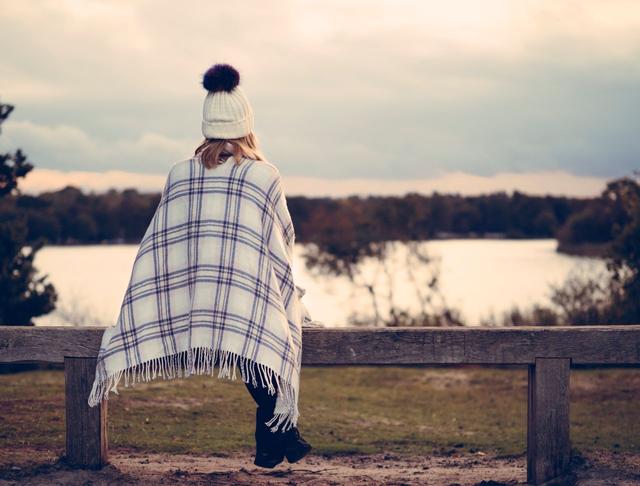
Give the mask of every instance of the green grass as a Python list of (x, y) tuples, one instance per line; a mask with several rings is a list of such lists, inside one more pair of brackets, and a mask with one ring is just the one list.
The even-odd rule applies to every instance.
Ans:
[[(333, 454), (363, 452), (400, 452), (426, 454), (454, 450), (474, 452), (479, 450), (504, 455), (524, 453), (526, 444), (526, 369), (460, 367), (455, 368), (364, 367), (332, 368), (305, 367), (302, 371), (299, 427), (304, 436), (313, 444), (316, 453)], [(208, 376), (193, 376), (187, 379), (161, 380), (125, 388), (123, 380), (119, 387), (120, 395), (109, 395), (109, 441), (111, 445), (143, 449), (148, 451), (189, 452), (220, 454), (252, 449), (255, 405), (241, 381), (231, 381)], [(640, 413), (637, 405), (640, 399), (640, 370), (632, 369), (572, 370), (571, 385), (571, 444), (580, 450), (605, 449), (640, 451)], [(32, 447), (64, 448), (64, 377), (61, 371), (36, 371), (0, 376), (0, 448)]]

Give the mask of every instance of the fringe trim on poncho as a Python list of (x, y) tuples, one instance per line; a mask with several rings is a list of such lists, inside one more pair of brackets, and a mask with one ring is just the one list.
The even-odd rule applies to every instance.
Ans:
[(195, 347), (182, 352), (151, 359), (136, 365), (107, 376), (103, 366), (98, 366), (96, 373), (100, 376), (94, 382), (88, 402), (91, 407), (96, 406), (103, 400), (108, 400), (110, 390), (119, 395), (117, 388), (123, 376), (125, 387), (135, 387), (136, 383), (148, 382), (160, 377), (168, 380), (196, 375), (214, 375), (215, 364), (219, 367), (218, 378), (236, 379), (236, 367), (240, 370), (241, 379), (247, 384), (250, 380), (254, 387), (258, 386), (258, 376), (262, 387), (266, 387), (270, 395), (278, 394), (283, 400), (277, 401), (273, 418), (266, 423), (273, 432), (289, 430), (297, 422), (299, 415), (294, 389), (270, 368), (233, 352), (205, 347)]

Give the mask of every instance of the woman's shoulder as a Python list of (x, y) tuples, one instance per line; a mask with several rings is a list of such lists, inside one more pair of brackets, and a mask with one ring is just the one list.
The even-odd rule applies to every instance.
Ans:
[[(269, 189), (275, 181), (279, 181), (281, 177), (280, 172), (277, 166), (270, 161), (244, 158), (241, 165), (246, 164), (246, 169), (241, 171), (235, 171), (236, 176), (243, 173), (242, 177), (254, 184), (265, 189)], [(199, 163), (197, 155), (188, 159), (181, 160), (174, 163), (170, 166), (168, 177), (173, 181), (181, 180), (191, 177), (197, 173), (194, 169), (194, 165)], [(233, 177), (228, 170), (223, 172)], [(226, 163), (233, 163), (231, 161)]]
[(266, 160), (246, 159), (251, 165), (247, 171), (247, 177), (251, 179), (252, 182), (268, 187), (276, 180), (280, 179), (280, 171), (276, 165)]
[(184, 159), (173, 163), (170, 167), (168, 173), (169, 177), (176, 179), (186, 177), (192, 172), (190, 169), (190, 165), (195, 163), (195, 157), (193, 157), (188, 159)]

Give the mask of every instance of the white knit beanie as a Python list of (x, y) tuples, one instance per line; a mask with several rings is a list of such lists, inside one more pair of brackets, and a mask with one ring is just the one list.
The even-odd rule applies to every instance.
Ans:
[(212, 139), (233, 139), (245, 136), (252, 132), (254, 123), (253, 112), (248, 99), (239, 85), (240, 79), (238, 71), (228, 64), (216, 64), (205, 73), (202, 84), (208, 92), (205, 98), (203, 109), (202, 132), (205, 138)]

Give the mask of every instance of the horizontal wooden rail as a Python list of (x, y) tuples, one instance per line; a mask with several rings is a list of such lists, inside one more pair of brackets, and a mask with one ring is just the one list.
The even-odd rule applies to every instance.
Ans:
[[(303, 364), (331, 366), (348, 365), (408, 365), (473, 364), (494, 365), (511, 364), (528, 366), (527, 467), (527, 481), (537, 485), (568, 473), (570, 462), (569, 411), (569, 382), (571, 365), (582, 364), (605, 365), (640, 365), (640, 325), (627, 326), (510, 327), (490, 328), (306, 328), (303, 334)], [(105, 327), (22, 327), (0, 326), (0, 363), (31, 362), (65, 363), (66, 393), (67, 462), (80, 467), (101, 467), (107, 463), (107, 401), (94, 408), (88, 407), (87, 399), (95, 373), (96, 359)]]
[[(310, 328), (303, 331), (303, 365), (453, 364), (534, 364), (537, 358), (571, 357), (572, 364), (640, 364), (640, 325), (623, 326), (586, 326), (471, 328), (436, 328), (432, 327), (414, 328)], [(16, 362), (33, 361), (63, 363), (66, 357), (96, 357), (105, 327), (32, 327), (0, 326), (0, 362)]]

